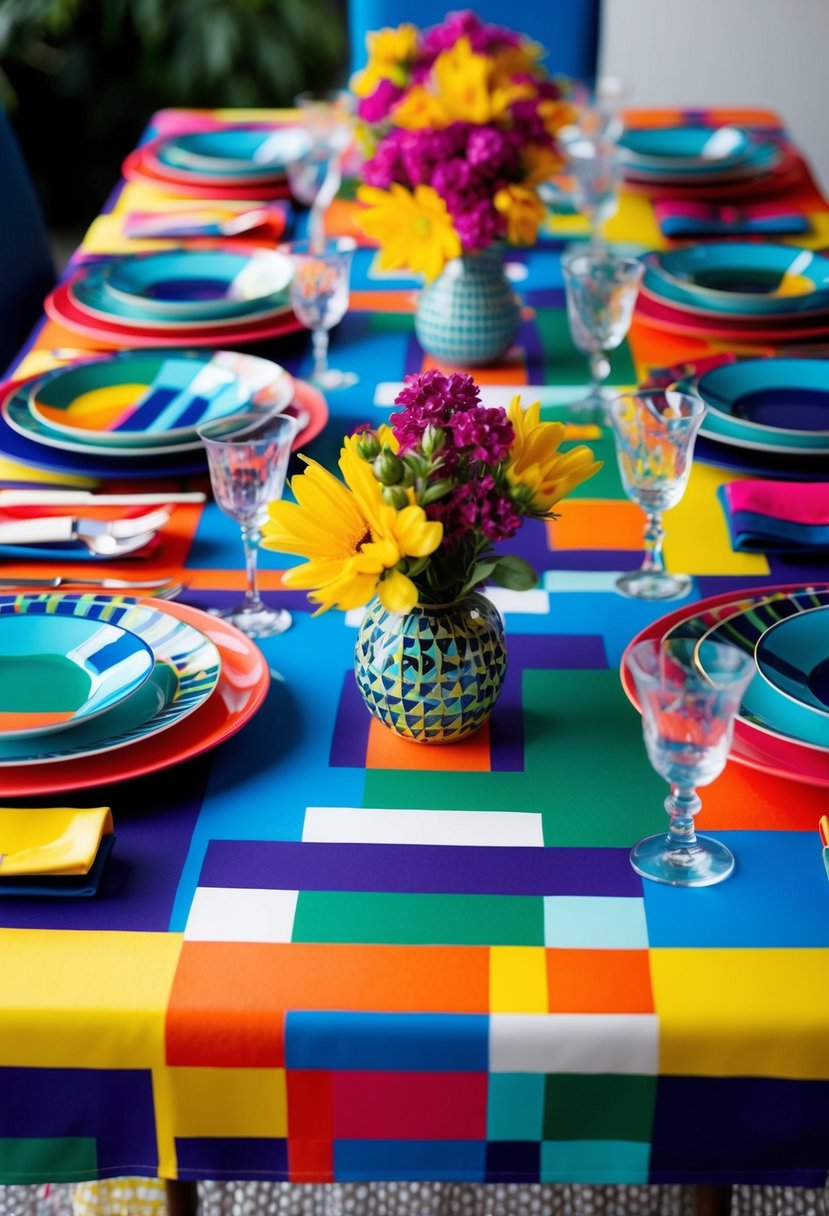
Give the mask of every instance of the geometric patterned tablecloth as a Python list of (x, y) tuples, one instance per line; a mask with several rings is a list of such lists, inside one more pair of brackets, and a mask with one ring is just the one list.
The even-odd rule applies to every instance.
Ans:
[[(71, 904), (6, 899), (0, 908), (0, 1181), (11, 1183), (130, 1175), (306, 1181), (415, 1179), (474, 1181), (825, 1183), (829, 1164), (829, 892), (816, 829), (827, 792), (731, 764), (704, 793), (699, 826), (714, 831), (738, 857), (735, 875), (719, 887), (684, 892), (641, 881), (627, 863), (631, 843), (664, 825), (664, 785), (646, 762), (639, 718), (621, 691), (617, 668), (622, 649), (663, 609), (621, 598), (613, 578), (642, 561), (642, 514), (621, 492), (609, 432), (592, 444), (606, 467), (567, 501), (556, 524), (528, 523), (513, 544), (541, 571), (536, 591), (493, 594), (505, 618), (509, 648), (508, 680), (489, 725), (463, 744), (431, 749), (402, 743), (367, 715), (350, 671), (357, 618), (333, 613), (312, 620), (304, 596), (281, 589), (279, 554), (262, 553), (263, 591), (295, 614), (292, 632), (261, 644), (275, 676), (265, 706), (245, 729), (214, 752), (153, 776), (71, 796), (76, 805), (112, 805), (118, 839), (99, 899)], [(332, 465), (342, 436), (362, 421), (380, 421), (402, 375), (431, 366), (412, 333), (411, 281), (377, 276), (371, 249), (356, 254), (351, 312), (332, 336), (332, 362), (359, 372), (359, 385), (329, 396), (330, 424), (308, 451)], [(508, 254), (526, 312), (516, 346), (505, 365), (474, 375), (504, 405), (517, 389), (555, 418), (586, 388), (586, 367), (568, 335), (558, 257), (580, 221), (559, 218), (536, 249)], [(668, 566), (694, 576), (690, 600), (730, 589), (829, 579), (826, 561), (733, 553), (715, 490), (735, 474), (697, 462), (684, 501), (666, 517)], [(148, 569), (186, 575), (185, 601), (201, 607), (230, 603), (243, 584), (237, 528), (213, 506), (178, 508)], [(637, 324), (614, 362), (614, 383), (632, 384), (657, 367), (711, 348)], [(130, 184), (91, 229), (82, 256), (118, 250), (123, 213), (147, 205), (149, 189)], [(635, 248), (665, 247), (646, 199), (626, 195), (609, 235)], [(20, 366), (23, 372), (46, 366), (51, 349), (85, 343), (49, 322)], [(810, 244), (827, 243), (826, 208), (807, 176), (790, 198), (815, 220)], [(310, 368), (307, 337), (301, 334), (263, 349), (300, 376)], [(153, 131), (188, 119), (171, 111), (155, 119)], [(336, 205), (331, 222), (348, 223), (348, 205)]]

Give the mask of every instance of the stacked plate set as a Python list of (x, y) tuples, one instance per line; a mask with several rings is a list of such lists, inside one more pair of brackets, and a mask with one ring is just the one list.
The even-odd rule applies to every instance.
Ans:
[(196, 609), (173, 602), (129, 599), (119, 596), (53, 593), (0, 596), (0, 792), (4, 798), (60, 792), (136, 777), (184, 760), (221, 743), (241, 727), (260, 706), (269, 685), (268, 668), (258, 648), (231, 626)]
[(802, 170), (799, 160), (785, 144), (736, 126), (699, 126), (629, 129), (620, 137), (619, 146), (623, 174), (628, 188), (655, 197), (670, 197), (703, 202), (754, 196), (765, 190), (775, 190), (797, 179)]
[(0, 394), (0, 442), (6, 455), (37, 468), (104, 478), (153, 478), (203, 472), (207, 466), (196, 428), (198, 424), (244, 411), (250, 406), (294, 413), (301, 427), (296, 443), (306, 443), (324, 424), (327, 414), (324, 399), (312, 386), (294, 380), (281, 366), (262, 358), (233, 351), (158, 349), (117, 352), (67, 366), (27, 381), (8, 384)]
[(151, 139), (129, 155), (122, 166), (125, 179), (163, 186), (167, 193), (177, 193), (196, 198), (261, 200), (289, 196), (286, 165), (308, 153), (308, 135), (301, 128), (268, 124), (207, 125), (203, 130)]
[(122, 256), (83, 265), (49, 295), (43, 303), (48, 316), (57, 323), (83, 335), (115, 345), (146, 346), (214, 346), (226, 342), (241, 343), (276, 337), (302, 329), (290, 305), (290, 285), (293, 273), (291, 260), (281, 253), (253, 246), (226, 243), (207, 249), (182, 249)]
[[(821, 786), (829, 786), (829, 587), (788, 586), (715, 596), (684, 607), (650, 625), (632, 641), (621, 662), (622, 683), (629, 698), (637, 704), (633, 682), (627, 666), (627, 654), (636, 642), (653, 638), (681, 637), (728, 643), (754, 656), (756, 671), (745, 695), (736, 722), (731, 758), (752, 768)], [(697, 661), (703, 665), (698, 648)]]

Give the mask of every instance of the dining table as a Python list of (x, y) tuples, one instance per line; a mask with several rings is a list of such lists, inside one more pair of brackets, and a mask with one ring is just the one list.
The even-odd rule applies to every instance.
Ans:
[[(238, 526), (212, 501), (204, 467), (131, 481), (68, 469), (51, 479), (68, 489), (207, 493), (206, 502), (176, 502), (152, 552), (139, 560), (73, 562), (72, 576), (171, 579), (184, 587), (164, 608), (219, 639), (229, 675), (199, 711), (156, 739), (62, 763), (0, 769), (3, 805), (111, 807), (115, 841), (96, 899), (0, 898), (0, 1181), (4, 1186), (132, 1177), (167, 1179), (178, 1211), (188, 1210), (197, 1181), (680, 1184), (696, 1187), (697, 1213), (726, 1212), (732, 1185), (825, 1188), (829, 1169), (829, 885), (817, 824), (827, 809), (827, 765), (800, 774), (744, 748), (702, 792), (698, 825), (731, 847), (736, 871), (723, 884), (690, 890), (641, 879), (629, 862), (631, 845), (665, 826), (665, 784), (648, 762), (640, 717), (619, 675), (630, 640), (708, 600), (734, 601), (782, 588), (829, 589), (827, 552), (735, 551), (720, 493), (753, 472), (701, 441), (684, 498), (665, 515), (667, 568), (691, 575), (691, 593), (670, 605), (621, 596), (614, 580), (642, 563), (644, 513), (622, 490), (611, 427), (599, 419), (582, 432), (604, 467), (560, 504), (556, 521), (529, 520), (511, 544), (539, 573), (531, 591), (487, 590), (504, 620), (509, 660), (503, 691), (487, 724), (449, 746), (414, 744), (391, 733), (362, 704), (352, 669), (361, 610), (320, 612), (282, 579), (292, 560), (265, 548), (260, 553), (260, 593), (293, 616), (289, 631), (250, 645), (208, 613), (234, 603), (245, 585)], [(356, 237), (348, 313), (331, 334), (331, 362), (358, 375), (357, 384), (323, 394), (309, 387), (310, 337), (302, 328), (241, 341), (237, 348), (274, 360), (297, 378), (302, 452), (334, 470), (344, 435), (386, 421), (406, 376), (440, 366), (421, 349), (412, 326), (418, 279), (379, 268), (347, 182), (326, 213), (328, 232)], [(568, 331), (560, 255), (587, 236), (583, 217), (553, 206), (534, 246), (505, 250), (506, 269), (523, 306), (518, 339), (500, 363), (469, 371), (488, 405), (541, 401), (543, 419), (563, 419), (587, 386), (587, 364)], [(815, 251), (829, 245), (829, 204), (776, 113), (734, 108), (630, 110), (628, 127), (735, 124), (786, 141), (793, 168), (774, 198), (808, 219), (808, 232), (780, 239)], [(774, 355), (780, 341), (720, 338), (663, 325), (641, 308), (614, 359), (611, 381), (621, 391), (720, 355)], [(187, 241), (125, 236), (127, 216), (192, 209), (192, 200), (146, 174), (122, 177), (72, 259), (66, 273), (128, 253), (180, 247)], [(8, 373), (17, 382), (126, 343), (75, 329), (50, 309)], [(639, 254), (682, 247), (658, 225), (654, 192), (626, 187), (604, 233), (610, 247)], [(244, 122), (291, 123), (291, 112), (164, 109), (150, 118), (141, 146), (162, 136)], [(21, 580), (66, 573), (66, 565), (5, 552), (0, 597), (33, 594)], [(7, 448), (0, 432), (2, 487), (36, 487), (51, 480)], [(302, 233), (306, 212), (285, 199), (286, 233)], [(241, 248), (275, 245), (272, 233), (234, 237)]]

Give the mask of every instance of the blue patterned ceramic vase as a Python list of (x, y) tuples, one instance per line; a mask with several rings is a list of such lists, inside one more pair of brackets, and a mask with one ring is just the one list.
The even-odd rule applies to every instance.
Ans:
[(473, 733), (487, 720), (500, 693), (505, 676), (507, 656), (502, 620), (490, 601), (475, 592), (446, 606), (417, 607), (405, 616), (387, 611), (376, 598), (368, 607), (358, 635), (355, 653), (355, 673), (358, 686), (369, 711), (397, 734), (415, 742), (445, 744), (458, 741)]
[(500, 249), (492, 248), (475, 253), (470, 253), (449, 262), (441, 274), (421, 290), (415, 315), (415, 331), (423, 349), (435, 358), (463, 366), (479, 366), (495, 362), (504, 356), (514, 341), (520, 324), (520, 307), (505, 272)]

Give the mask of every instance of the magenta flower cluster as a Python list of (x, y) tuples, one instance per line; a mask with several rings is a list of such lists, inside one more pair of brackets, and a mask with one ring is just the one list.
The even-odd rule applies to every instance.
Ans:
[(503, 409), (481, 406), (479, 390), (470, 376), (455, 373), (446, 376), (435, 370), (417, 376), (409, 375), (394, 402), (403, 409), (389, 418), (402, 455), (423, 452), (427, 427), (440, 430), (442, 440), (434, 479), (451, 483), (445, 494), (426, 508), (427, 516), (444, 524), (444, 549), (453, 549), (471, 533), (478, 532), (492, 543), (513, 536), (523, 522), (500, 477), (502, 463), (506, 460), (515, 437), (514, 429)]

